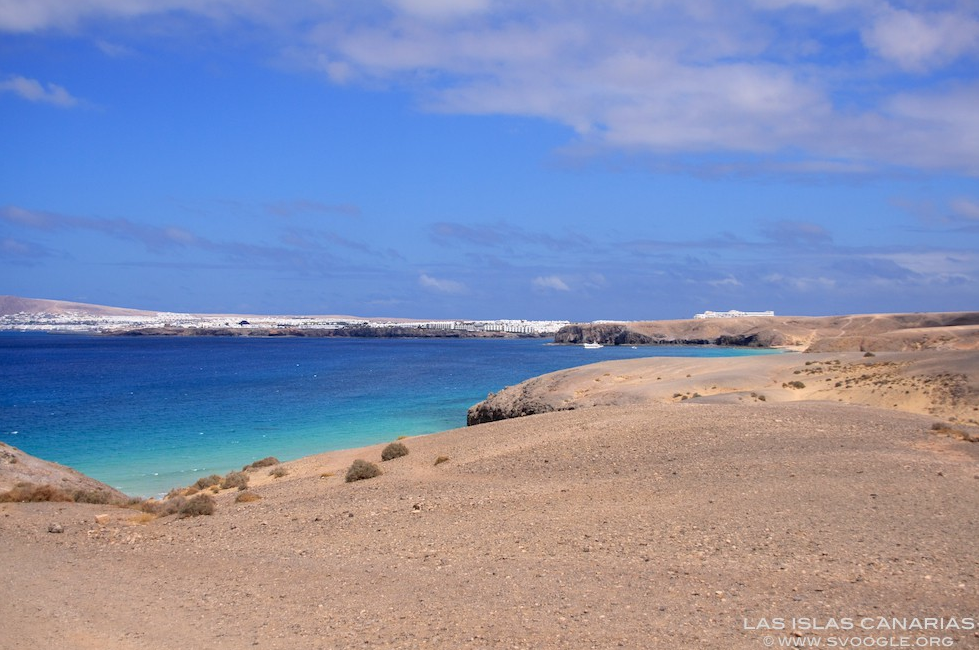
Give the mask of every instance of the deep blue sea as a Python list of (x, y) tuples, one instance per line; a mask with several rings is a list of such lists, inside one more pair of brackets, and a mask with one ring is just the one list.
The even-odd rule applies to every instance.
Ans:
[(369, 339), (105, 337), (101, 336), (0, 333), (0, 439), (33, 455), (72, 467), (132, 495), (152, 496), (195, 481), (200, 475), (222, 474), (270, 454), (284, 460), (320, 452), (366, 445), (411, 435), (464, 426), (468, 407), (486, 397), (487, 393), (547, 372), (604, 360), (652, 356), (730, 356), (760, 353), (741, 349), (706, 347), (607, 347), (597, 350), (551, 345), (540, 339)]

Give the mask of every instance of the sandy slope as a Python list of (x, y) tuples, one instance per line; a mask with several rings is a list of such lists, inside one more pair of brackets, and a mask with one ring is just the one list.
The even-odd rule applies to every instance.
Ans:
[(791, 353), (758, 357), (726, 358), (649, 358), (599, 363), (551, 373), (505, 389), (470, 411), (470, 421), (486, 421), (521, 414), (604, 405), (625, 405), (692, 400), (702, 402), (788, 401), (815, 400), (863, 404), (927, 415), (939, 420), (979, 425), (979, 351), (879, 352), (873, 356), (853, 352), (810, 354)]
[[(218, 495), (219, 509), (214, 516), (136, 524), (133, 511), (75, 504), (0, 504), (0, 599), (5, 603), (0, 648), (478, 648), (762, 648), (764, 632), (744, 628), (763, 618), (974, 617), (979, 613), (979, 563), (974, 552), (979, 495), (979, 445), (934, 433), (930, 416), (828, 401), (775, 401), (780, 385), (765, 402), (729, 392), (724, 403), (643, 399), (497, 422), (407, 440), (409, 456), (382, 464), (383, 477), (346, 485), (341, 473), (356, 456), (378, 461), (381, 447), (327, 454), (286, 464), (291, 474), (278, 479), (256, 472), (252, 484), (262, 501), (235, 505), (231, 491)], [(769, 357), (719, 364), (710, 382), (741, 385), (781, 378)], [(678, 359), (658, 381), (699, 388)], [(979, 637), (971, 630), (927, 634), (952, 638), (956, 648), (979, 647)], [(629, 384), (610, 371), (591, 384)], [(46, 532), (53, 521), (65, 526), (62, 534)], [(93, 520), (101, 512), (111, 516), (103, 526)]]

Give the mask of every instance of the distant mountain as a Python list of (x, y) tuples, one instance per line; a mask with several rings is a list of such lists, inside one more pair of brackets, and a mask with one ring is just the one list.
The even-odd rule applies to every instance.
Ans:
[(114, 307), (65, 301), (25, 298), (13, 296), (0, 296), (0, 316), (10, 315), (20, 313), (44, 313), (56, 315), (67, 314), (73, 314), (99, 316), (155, 316), (157, 312)]

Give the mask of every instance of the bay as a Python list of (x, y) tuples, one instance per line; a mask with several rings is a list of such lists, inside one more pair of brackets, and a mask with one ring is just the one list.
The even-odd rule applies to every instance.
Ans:
[(0, 439), (31, 454), (69, 466), (133, 495), (150, 496), (193, 482), (203, 474), (222, 474), (270, 454), (284, 461), (319, 452), (359, 446), (464, 426), (468, 407), (504, 387), (547, 372), (604, 360), (653, 356), (736, 356), (772, 352), (719, 347), (611, 346), (595, 350), (549, 344), (547, 339), (349, 339), (165, 337), (129, 337), (4, 333), (0, 337)]

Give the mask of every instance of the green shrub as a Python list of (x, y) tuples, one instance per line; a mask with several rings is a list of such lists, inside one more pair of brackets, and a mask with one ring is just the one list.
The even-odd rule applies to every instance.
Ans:
[(407, 455), (409, 453), (407, 447), (402, 443), (398, 442), (394, 442), (387, 445), (383, 450), (381, 454), (382, 461), (387, 461)]
[(221, 488), (224, 489), (236, 488), (241, 491), (246, 489), (250, 477), (246, 472), (243, 471), (239, 472), (231, 472), (222, 479)]
[(348, 470), (345, 477), (345, 482), (351, 482), (373, 478), (382, 474), (380, 469), (376, 464), (360, 459), (356, 459), (352, 464)]

